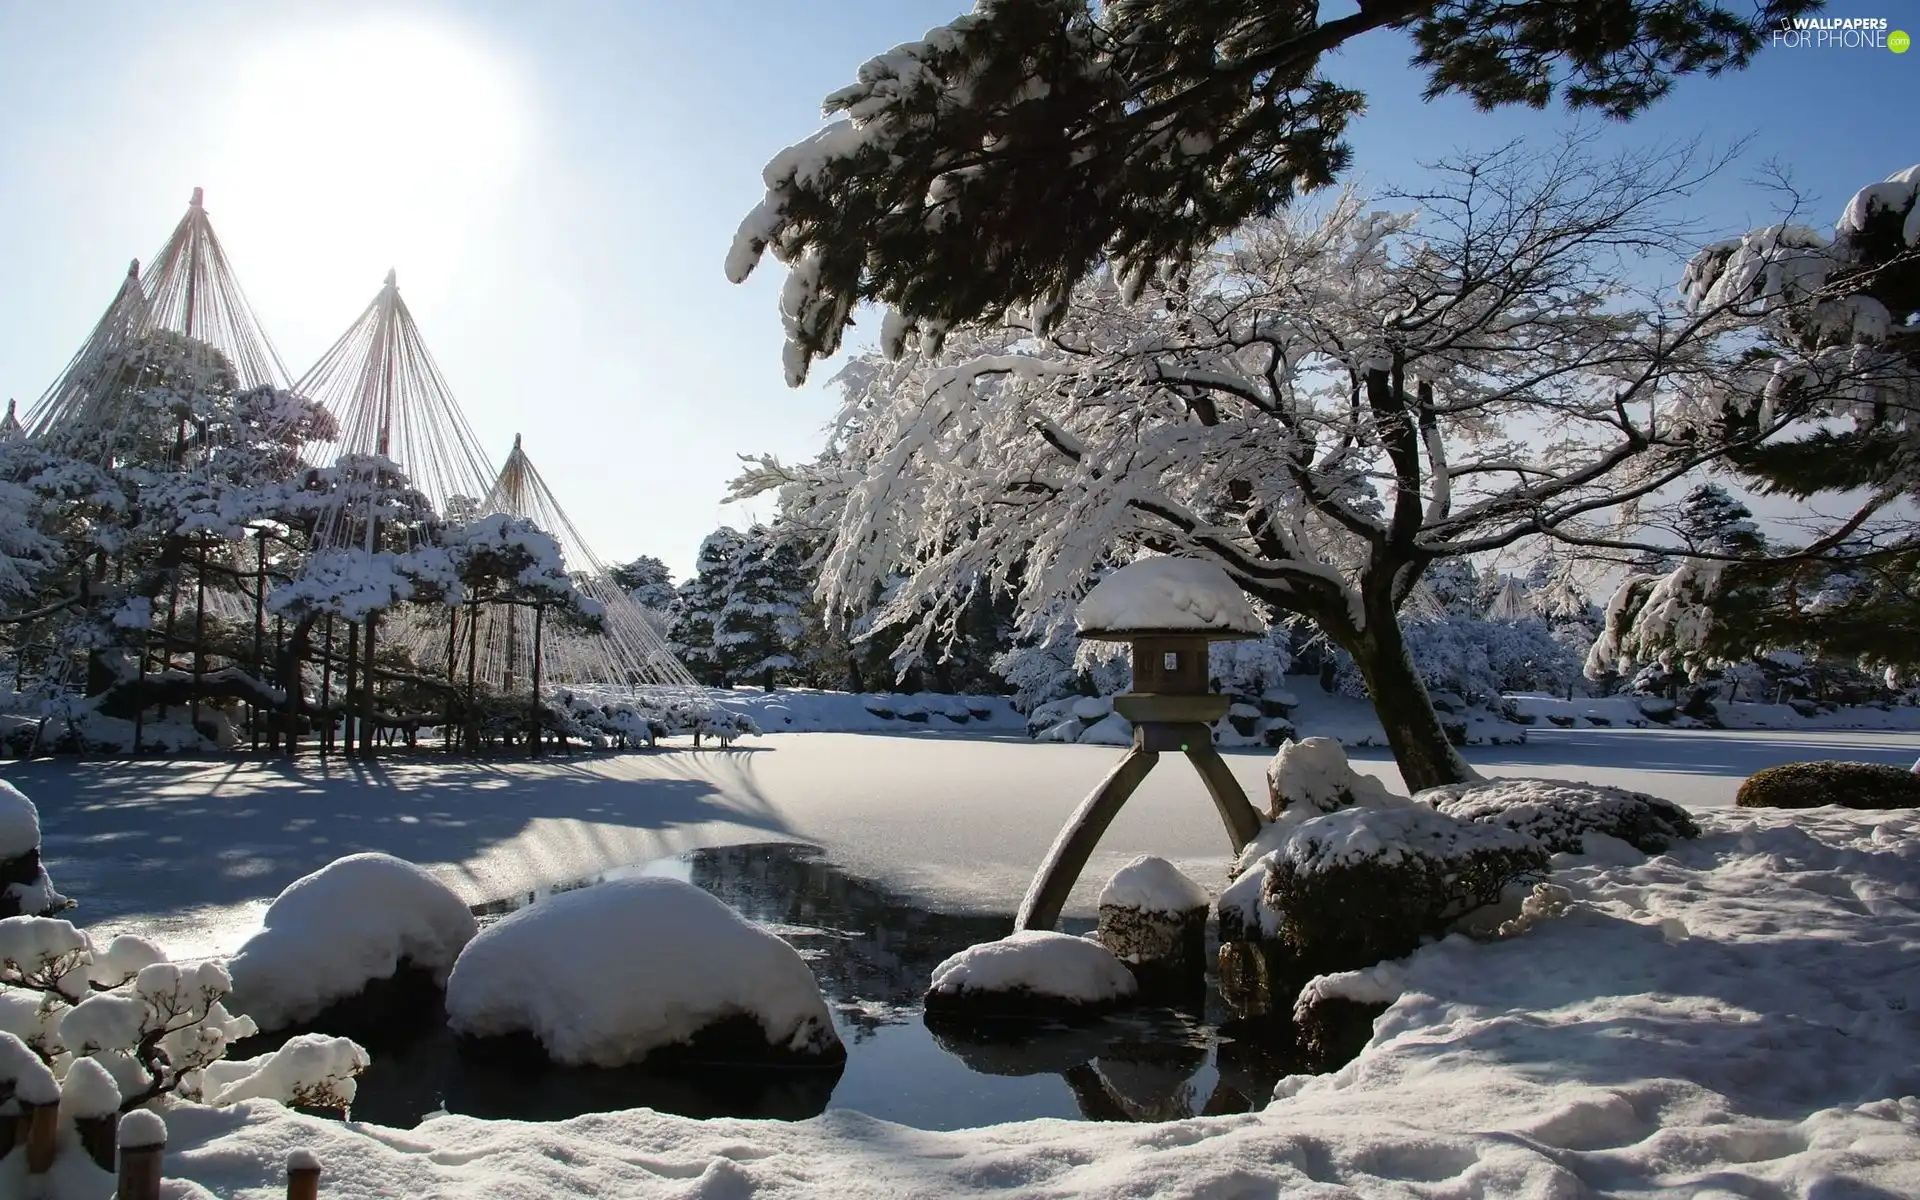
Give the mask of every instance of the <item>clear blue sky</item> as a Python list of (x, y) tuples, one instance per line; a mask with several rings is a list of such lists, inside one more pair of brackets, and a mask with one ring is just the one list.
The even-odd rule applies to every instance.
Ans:
[[(833, 405), (819, 384), (791, 393), (781, 382), (774, 264), (741, 288), (726, 284), (720, 266), (738, 218), (759, 198), (763, 162), (817, 125), (819, 97), (847, 82), (864, 59), (958, 14), (963, 0), (484, 3), (0, 3), (0, 393), (29, 405), (52, 380), (105, 306), (130, 259), (157, 250), (197, 184), (254, 306), (294, 375), (310, 365), (365, 305), (390, 266), (484, 444), (503, 457), (515, 432), (604, 559), (655, 553), (684, 575), (705, 532), (743, 515), (717, 503), (740, 451), (808, 456)], [(1771, 157), (1789, 164), (1827, 222), (1854, 189), (1920, 159), (1920, 144), (1901, 135), (1920, 80), (1920, 52), (1776, 50), (1742, 76), (1689, 82), (1643, 119), (1601, 134), (1622, 146), (1700, 134), (1719, 143), (1752, 134), (1749, 168)], [(1551, 137), (1568, 123), (1563, 112), (1478, 114), (1462, 102), (1423, 104), (1404, 38), (1379, 32), (1347, 47), (1328, 71), (1370, 92), (1371, 109), (1353, 131), (1359, 171), (1381, 183), (1408, 178), (1420, 158), (1523, 136)], [(1702, 199), (1702, 217), (1728, 231), (1769, 218), (1768, 198), (1735, 173)], [(1833, 4), (1832, 16), (1895, 16), (1898, 4)]]

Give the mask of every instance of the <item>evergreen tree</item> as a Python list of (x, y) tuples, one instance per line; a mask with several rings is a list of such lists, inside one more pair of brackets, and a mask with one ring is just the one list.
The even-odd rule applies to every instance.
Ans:
[(794, 271), (782, 296), (788, 381), (799, 384), (813, 359), (834, 353), (859, 304), (878, 301), (894, 307), (882, 340), (895, 346), (912, 325), (936, 339), (952, 326), (1034, 308), (1045, 321), (1079, 280), (1101, 262), (1117, 262), (1136, 280), (1163, 266), (1181, 266), (1251, 218), (1272, 214), (1300, 192), (1326, 186), (1349, 166), (1345, 127), (1365, 106), (1365, 95), (1322, 74), (1323, 57), (1361, 34), (1392, 29), (1409, 41), (1429, 96), (1463, 93), (1483, 108), (1553, 101), (1626, 119), (1648, 107), (1685, 74), (1742, 68), (1781, 21), (1818, 10), (1823, 0), (1764, 0), (1735, 7), (1709, 0), (1363, 0), (1356, 11), (1322, 19), (1322, 5), (1238, 0), (1026, 0), (989, 4), (863, 65), (856, 82), (826, 97), (824, 108), (845, 117), (776, 157), (766, 168), (767, 194), (743, 222), (726, 266), (730, 279), (742, 281), (768, 248)]
[(794, 653), (802, 634), (801, 609), (810, 591), (800, 547), (758, 525), (744, 534), (729, 573), (729, 586), (713, 619), (714, 642), (728, 678), (756, 682), (771, 691), (780, 679), (789, 679), (799, 662)]
[(680, 586), (673, 610), (674, 619), (669, 640), (682, 662), (697, 679), (712, 686), (729, 686), (728, 660), (718, 643), (717, 619), (735, 585), (746, 540), (731, 527), (723, 527), (704, 538), (697, 556), (694, 575)]
[(1679, 512), (1678, 531), (1690, 553), (1750, 557), (1764, 553), (1766, 543), (1747, 507), (1716, 483), (1708, 482), (1695, 487), (1684, 497)]
[(646, 609), (661, 611), (670, 610), (677, 594), (669, 569), (659, 558), (651, 556), (640, 556), (630, 562), (613, 566), (609, 573), (616, 585), (631, 595), (635, 603)]

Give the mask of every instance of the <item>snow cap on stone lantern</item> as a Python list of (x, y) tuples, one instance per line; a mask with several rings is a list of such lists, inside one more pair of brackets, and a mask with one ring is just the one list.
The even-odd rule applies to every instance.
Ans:
[(1090, 591), (1075, 611), (1079, 638), (1133, 643), (1134, 693), (1197, 695), (1208, 691), (1208, 641), (1241, 640), (1263, 636), (1266, 626), (1235, 582), (1216, 563), (1168, 556), (1140, 559), (1111, 573)]

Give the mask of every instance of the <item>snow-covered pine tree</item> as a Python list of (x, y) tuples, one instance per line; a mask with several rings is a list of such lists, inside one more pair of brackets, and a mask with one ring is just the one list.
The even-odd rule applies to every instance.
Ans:
[(1691, 489), (1682, 500), (1678, 513), (1677, 530), (1689, 554), (1696, 556), (1706, 554), (1739, 557), (1755, 557), (1765, 552), (1766, 542), (1746, 505), (1717, 483), (1707, 481)]
[(1818, 10), (1822, 0), (1579, 0), (1367, 0), (1356, 7), (1239, 0), (1030, 0), (991, 3), (869, 61), (823, 105), (839, 119), (776, 156), (765, 170), (766, 196), (743, 220), (725, 269), (739, 283), (768, 249), (791, 271), (781, 297), (788, 381), (801, 383), (812, 360), (834, 353), (857, 307), (872, 301), (892, 306), (883, 341), (895, 347), (911, 327), (936, 340), (950, 327), (1031, 310), (1044, 328), (1088, 272), (1108, 264), (1133, 287), (1160, 268), (1183, 269), (1243, 222), (1270, 214), (1344, 173), (1350, 157), (1342, 136), (1366, 97), (1325, 74), (1323, 57), (1361, 35), (1404, 39), (1430, 95), (1461, 93), (1483, 108), (1551, 102), (1628, 118), (1664, 94), (1678, 76), (1742, 68), (1783, 20)]
[(1755, 359), (1762, 370), (1737, 376), (1721, 397), (1730, 423), (1752, 425), (1784, 411), (1807, 418), (1788, 435), (1763, 441), (1736, 457), (1736, 465), (1757, 490), (1805, 501), (1820, 496), (1846, 497), (1852, 515), (1816, 534), (1805, 547), (1776, 546), (1766, 560), (1733, 565), (1722, 575), (1728, 594), (1713, 637), (1725, 655), (1818, 652), (1885, 670), (1892, 683), (1920, 668), (1920, 539), (1911, 518), (1911, 506), (1920, 500), (1920, 164), (1857, 191), (1828, 235), (1802, 225), (1781, 223), (1703, 248), (1688, 269), (1689, 294), (1702, 305), (1737, 300), (1761, 312), (1767, 337)]
[(646, 609), (663, 612), (671, 608), (677, 594), (669, 569), (658, 557), (641, 556), (631, 561), (610, 568), (610, 573), (615, 583), (630, 594), (635, 603)]
[[(1106, 273), (1082, 285), (1051, 330), (955, 331), (944, 353), (864, 357), (846, 377), (832, 460), (803, 475), (810, 524), (832, 532), (822, 580), (828, 600), (864, 599), (877, 581), (900, 574), (879, 619), (938, 630), (983, 582), (1017, 589), (1028, 633), (1081, 591), (1098, 566), (1153, 551), (1215, 560), (1253, 597), (1312, 620), (1356, 661), (1409, 787), (1429, 787), (1465, 777), (1410, 660), (1397, 615), (1435, 562), (1495, 554), (1526, 540), (1598, 536), (1636, 505), (1725, 453), (1716, 428), (1690, 421), (1684, 389), (1734, 370), (1745, 324), (1718, 310), (1689, 314), (1622, 303), (1621, 248), (1681, 247), (1667, 206), (1690, 188), (1700, 168), (1685, 158), (1633, 155), (1602, 163), (1570, 144), (1556, 152), (1516, 148), (1439, 164), (1417, 214), (1384, 212), (1351, 193), (1321, 213), (1255, 221), (1176, 279), (1134, 284)], [(755, 470), (738, 482), (738, 496), (785, 484)], [(1543, 444), (1536, 422), (1552, 422), (1557, 437)]]
[(730, 573), (729, 586), (712, 618), (714, 641), (728, 679), (757, 682), (769, 692), (799, 664), (794, 651), (802, 635), (801, 608), (812, 590), (800, 546), (758, 525), (744, 533)]
[(724, 526), (704, 538), (695, 562), (695, 573), (680, 585), (673, 610), (671, 645), (682, 662), (697, 679), (712, 686), (729, 686), (729, 661), (718, 643), (717, 617), (734, 590), (746, 543), (739, 531)]

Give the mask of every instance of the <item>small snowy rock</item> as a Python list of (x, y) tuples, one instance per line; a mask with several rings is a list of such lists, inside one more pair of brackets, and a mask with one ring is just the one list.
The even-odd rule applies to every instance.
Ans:
[(1111, 573), (1091, 590), (1075, 612), (1080, 634), (1151, 632), (1258, 636), (1267, 628), (1239, 588), (1218, 564), (1192, 559), (1157, 557), (1139, 560)]
[(1096, 941), (1051, 931), (1021, 930), (1003, 939), (970, 947), (944, 960), (934, 969), (924, 1003), (929, 1016), (1092, 1016), (1130, 1000), (1138, 990), (1134, 976), (1116, 956)]
[(0, 861), (22, 857), (40, 847), (40, 832), (36, 807), (30, 799), (10, 782), (0, 779)]
[(393, 978), (403, 962), (444, 984), (458, 954), (477, 932), (477, 923), (467, 905), (449, 888), (421, 867), (387, 855), (365, 852), (342, 858), (288, 886), (265, 912), (263, 929), (247, 941), (229, 964), (234, 981), (234, 1004), (267, 1031), (309, 1020), (331, 1004), (359, 995), (369, 982)]
[(1271, 817), (1278, 819), (1284, 812), (1302, 816), (1326, 814), (1354, 804), (1377, 807), (1402, 799), (1391, 794), (1380, 780), (1353, 770), (1339, 741), (1329, 737), (1311, 737), (1298, 741), (1282, 742), (1267, 770)]
[(1142, 991), (1169, 996), (1204, 991), (1206, 925), (1210, 901), (1207, 893), (1165, 859), (1142, 855), (1115, 874), (1104, 887), (1099, 898), (1098, 941), (1123, 962), (1133, 967)]
[(1126, 746), (1132, 743), (1132, 724), (1125, 718), (1117, 714), (1110, 714), (1082, 731), (1077, 740), (1082, 744), (1116, 746)]
[(1073, 701), (1070, 708), (1072, 716), (1088, 724), (1098, 722), (1107, 716), (1112, 710), (1111, 699), (1104, 697), (1080, 697)]
[(553, 896), (521, 909), (481, 933), (462, 953), (448, 982), (447, 1009), (454, 1032), (479, 1039), (531, 1033), (553, 1061), (568, 1065), (621, 1066), (640, 1062), (657, 1049), (689, 1042), (709, 1027), (746, 1016), (763, 1032), (769, 1059), (835, 1061), (845, 1056), (814, 976), (798, 952), (775, 935), (752, 925), (705, 891), (676, 879), (644, 877), (603, 883)]

